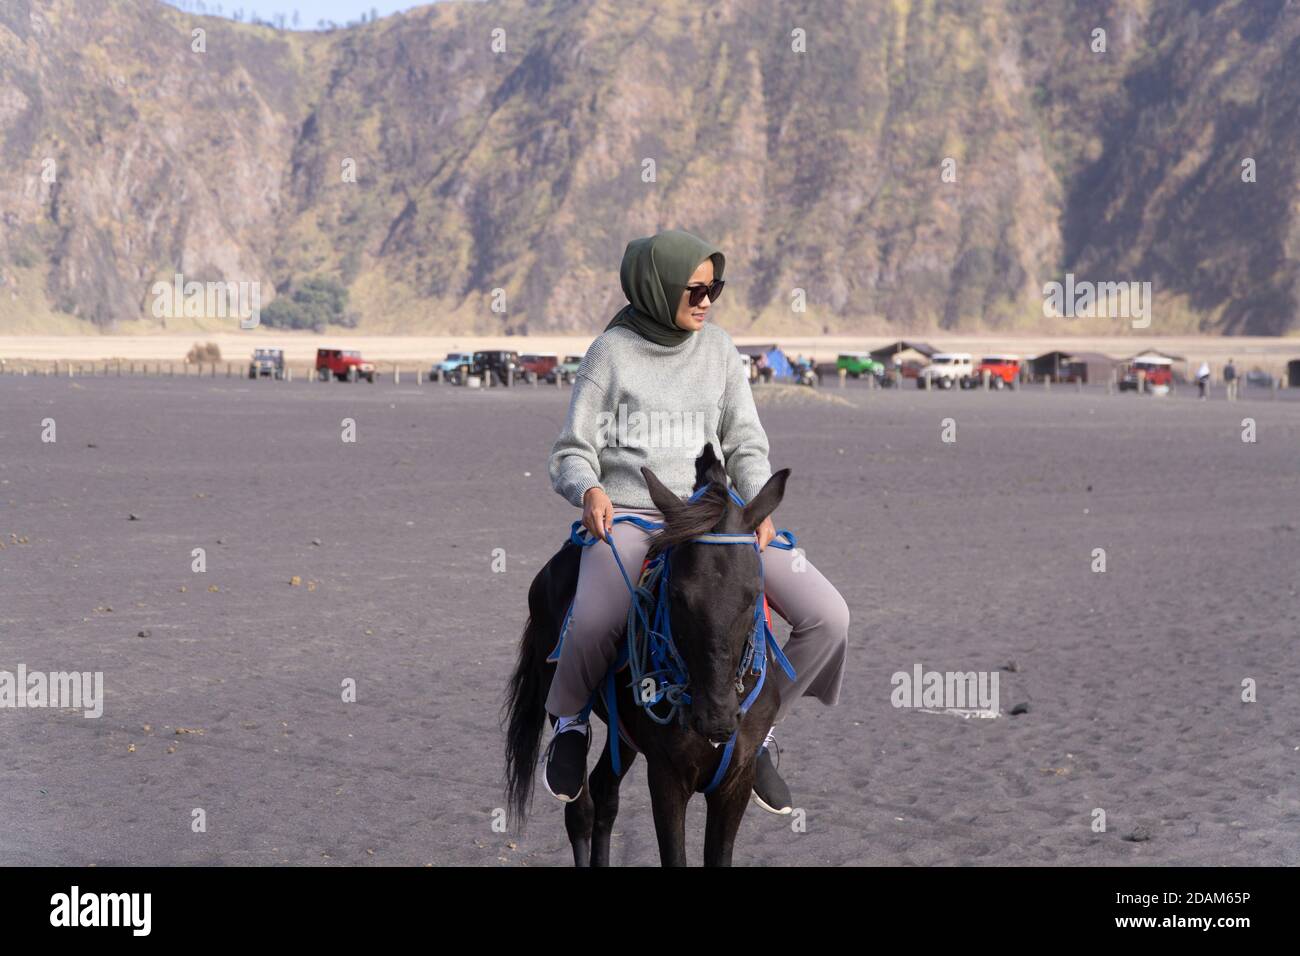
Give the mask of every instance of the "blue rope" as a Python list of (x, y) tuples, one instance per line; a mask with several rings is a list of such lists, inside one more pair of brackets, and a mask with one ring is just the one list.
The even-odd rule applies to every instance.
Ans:
[[(675, 719), (684, 722), (683, 706), (691, 703), (688, 669), (673, 640), (668, 605), (670, 547), (649, 562), (637, 584), (633, 586), (610, 532), (604, 538), (610, 547), (631, 598), (628, 612), (626, 657), (630, 671), (630, 687), (637, 702), (654, 722), (665, 726)], [(693, 537), (692, 542), (706, 544), (751, 544), (760, 556), (760, 589), (754, 612), (754, 623), (736, 679), (742, 687), (747, 672), (759, 677), (740, 707), (742, 720), (765, 686), (768, 653), (792, 681), (796, 672), (772, 635), (763, 611), (765, 593), (761, 555), (755, 533), (712, 532)], [(614, 667), (605, 677), (604, 690), (610, 733), (611, 764), (616, 776), (622, 776)], [(728, 771), (739, 731), (739, 726), (726, 744), (715, 773), (702, 792), (708, 795), (719, 786)], [(585, 549), (601, 539), (586, 534), (580, 520), (572, 523), (569, 541)], [(664, 525), (632, 514), (614, 517), (612, 524), (629, 522), (646, 531), (660, 530)], [(777, 530), (769, 546), (791, 551), (798, 542), (792, 532), (784, 528)], [(735, 503), (743, 508), (746, 503), (733, 489), (726, 489)], [(670, 707), (662, 717), (653, 708), (666, 700)], [(652, 680), (654, 695), (646, 695), (642, 688), (646, 679)], [(707, 491), (708, 485), (695, 492), (687, 501), (694, 502)], [(653, 627), (647, 617), (646, 607), (656, 608)], [(584, 717), (592, 709), (590, 700), (583, 713)]]

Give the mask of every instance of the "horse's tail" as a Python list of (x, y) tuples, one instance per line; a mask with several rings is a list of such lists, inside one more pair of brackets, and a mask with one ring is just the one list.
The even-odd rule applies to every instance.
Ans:
[(541, 737), (546, 717), (545, 700), (547, 689), (544, 679), (545, 635), (552, 630), (546, 622), (531, 614), (524, 628), (515, 669), (508, 683), (504, 719), (506, 738), (506, 783), (508, 816), (522, 827), (531, 800), (534, 774), (538, 763)]
[(515, 669), (508, 683), (502, 721), (506, 735), (506, 777), (507, 807), (510, 819), (522, 828), (530, 802), (546, 716), (545, 702), (550, 688), (551, 668), (546, 660), (556, 646), (564, 615), (570, 604), (576, 588), (582, 548), (566, 542), (532, 581), (528, 594), (529, 616), (523, 630)]

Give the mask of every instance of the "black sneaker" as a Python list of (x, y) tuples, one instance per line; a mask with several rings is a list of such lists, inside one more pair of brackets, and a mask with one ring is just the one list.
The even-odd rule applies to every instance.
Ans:
[(548, 745), (543, 780), (546, 789), (559, 800), (566, 803), (577, 799), (581, 794), (586, 774), (586, 763), (590, 740), (590, 728), (585, 724), (568, 726), (564, 731), (556, 734)]
[(753, 787), (754, 798), (760, 807), (774, 814), (785, 815), (792, 813), (792, 797), (788, 786), (779, 774), (769, 745), (765, 744), (757, 757), (755, 779)]

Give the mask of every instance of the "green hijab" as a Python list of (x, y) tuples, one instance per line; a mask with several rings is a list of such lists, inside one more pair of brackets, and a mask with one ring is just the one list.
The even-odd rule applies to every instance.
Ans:
[(677, 346), (694, 333), (675, 325), (675, 314), (682, 295), (695, 269), (707, 258), (713, 258), (715, 279), (722, 279), (726, 259), (717, 248), (699, 237), (683, 230), (667, 230), (650, 237), (633, 240), (627, 246), (620, 269), (620, 281), (629, 303), (614, 316), (606, 328), (627, 327), (648, 340), (663, 346)]

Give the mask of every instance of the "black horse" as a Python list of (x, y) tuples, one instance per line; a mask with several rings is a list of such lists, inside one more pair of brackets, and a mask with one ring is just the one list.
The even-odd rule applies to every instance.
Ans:
[[(696, 463), (695, 501), (675, 497), (647, 467), (642, 469), (652, 501), (662, 514), (664, 527), (652, 535), (649, 557), (672, 547), (668, 595), (674, 639), (689, 672), (691, 701), (687, 726), (656, 723), (637, 702), (625, 671), (616, 677), (618, 720), (638, 749), (618, 740), (620, 769), (624, 775), (639, 751), (646, 756), (654, 819), (663, 866), (685, 866), (685, 812), (692, 795), (708, 786), (721, 762), (725, 742), (737, 731), (731, 761), (720, 784), (708, 794), (704, 864), (730, 866), (736, 836), (752, 790), (757, 753), (779, 705), (779, 691), (770, 678), (742, 718), (740, 704), (758, 680), (749, 668), (738, 684), (738, 673), (749, 639), (760, 588), (760, 557), (752, 546), (721, 547), (696, 543), (691, 539), (708, 532), (753, 532), (781, 503), (790, 469), (777, 471), (743, 509), (731, 498), (723, 466), (708, 443)], [(547, 662), (576, 587), (581, 547), (567, 542), (533, 580), (529, 593), (529, 614), (504, 710), (508, 803), (515, 822), (522, 822), (529, 806), (546, 715), (544, 704), (555, 668)], [(621, 777), (615, 773), (608, 742), (578, 799), (565, 805), (565, 822), (577, 867), (609, 865), (610, 838), (618, 808)], [(594, 709), (608, 723), (601, 694)], [(634, 581), (638, 569), (627, 569)]]

